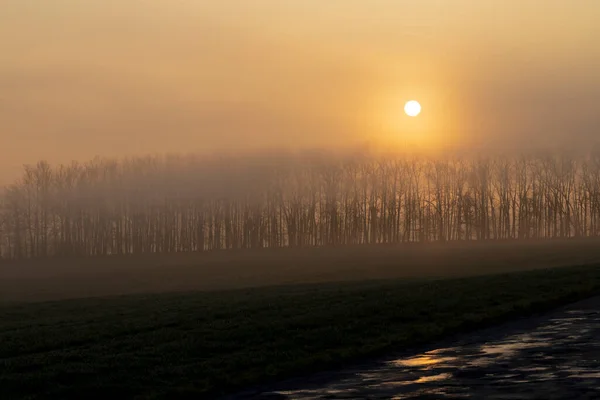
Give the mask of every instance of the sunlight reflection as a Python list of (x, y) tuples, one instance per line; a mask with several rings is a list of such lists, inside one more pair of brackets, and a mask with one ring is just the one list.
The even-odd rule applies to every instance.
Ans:
[[(514, 394), (516, 398), (524, 398), (525, 391), (550, 389), (543, 394), (555, 393), (548, 382), (565, 379), (571, 381), (573, 389), (578, 386), (588, 389), (600, 378), (597, 368), (596, 353), (600, 345), (591, 342), (579, 332), (587, 331), (589, 337), (595, 337), (600, 330), (600, 314), (587, 314), (584, 320), (572, 317), (573, 311), (561, 318), (555, 318), (526, 332), (501, 336), (492, 335), (488, 340), (478, 337), (474, 341), (451, 347), (439, 348), (406, 358), (399, 358), (371, 368), (359, 369), (316, 390), (306, 390), (279, 392), (290, 398), (308, 400), (343, 398), (388, 398), (397, 399), (434, 398), (438, 399), (463, 398), (477, 394), (477, 398), (493, 398), (502, 387), (523, 387), (522, 391)], [(487, 382), (499, 388), (487, 392)], [(482, 384), (473, 386), (474, 380)], [(566, 353), (575, 355), (565, 358)]]
[(449, 373), (442, 373), (437, 375), (425, 376), (421, 377), (415, 381), (413, 382), (418, 383), (425, 383), (441, 381), (450, 379), (453, 376)]
[(414, 367), (425, 367), (453, 361), (456, 358), (452, 357), (437, 357), (434, 355), (425, 355), (411, 358), (392, 361), (392, 364), (397, 366)]

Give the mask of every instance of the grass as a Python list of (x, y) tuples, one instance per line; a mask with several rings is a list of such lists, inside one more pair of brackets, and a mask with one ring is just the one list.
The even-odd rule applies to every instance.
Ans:
[(0, 308), (0, 399), (52, 398), (59, 399), (99, 398), (211, 398), (243, 388), (321, 369), (334, 368), (348, 362), (382, 354), (391, 350), (402, 350), (455, 333), (491, 324), (519, 315), (526, 315), (598, 293), (600, 289), (600, 268), (587, 266), (444, 280), (403, 280), (274, 287), (215, 292), (126, 296), (106, 299), (91, 299), (4, 306)]
[(311, 284), (329, 282), (417, 278), (461, 277), (511, 272), (553, 267), (600, 264), (600, 237), (571, 239), (466, 241), (437, 243), (383, 244), (326, 247), (237, 250), (191, 253), (179, 253), (77, 258), (0, 261), (0, 303), (53, 301), (71, 298), (96, 297), (164, 292), (215, 291), (281, 285)]

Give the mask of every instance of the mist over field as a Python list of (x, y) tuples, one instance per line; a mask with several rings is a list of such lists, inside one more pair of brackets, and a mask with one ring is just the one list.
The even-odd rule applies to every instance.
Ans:
[[(599, 157), (600, 57), (597, 1), (582, 0), (567, 6), (559, 0), (540, 1), (526, 0), (513, 7), (507, 2), (438, 1), (344, 0), (294, 2), (277, 0), (206, 2), (139, 1), (6, 0), (0, 18), (0, 257), (5, 261), (98, 256), (205, 253), (211, 251), (397, 244), (596, 237), (599, 232), (600, 204)], [(407, 100), (419, 100), (423, 111), (413, 119), (402, 111)]]
[[(600, 253), (600, 0), (0, 0), (0, 399), (88, 399), (112, 398), (169, 399), (360, 398), (493, 398), (496, 394), (522, 398), (598, 398)], [(545, 316), (546, 326), (539, 324), (538, 315), (568, 304), (568, 308)]]
[(327, 246), (360, 244), (509, 239), (586, 237), (600, 235), (600, 152), (597, 148), (586, 153), (550, 152), (523, 153), (519, 156), (472, 154), (438, 156), (398, 155), (371, 153), (284, 152), (221, 156), (161, 156), (112, 160), (97, 159), (87, 163), (52, 166), (44, 162), (26, 167), (22, 177), (4, 190), (0, 212), (0, 256), (8, 259), (52, 256), (166, 253), (232, 249)]

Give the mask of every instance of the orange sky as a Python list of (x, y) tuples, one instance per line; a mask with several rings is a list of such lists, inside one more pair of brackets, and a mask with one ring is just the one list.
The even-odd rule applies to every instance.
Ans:
[[(44, 159), (54, 162), (157, 152), (191, 152), (272, 147), (339, 147), (363, 142), (404, 144), (408, 140), (432, 147), (441, 143), (513, 148), (564, 143), (587, 143), (600, 137), (600, 2), (593, 0), (456, 0), (452, 1), (432, 0), (251, 0), (2, 0), (0, 19), (0, 177), (13, 176), (22, 164)], [(423, 114), (414, 120), (402, 115), (403, 102), (412, 98), (422, 101)]]

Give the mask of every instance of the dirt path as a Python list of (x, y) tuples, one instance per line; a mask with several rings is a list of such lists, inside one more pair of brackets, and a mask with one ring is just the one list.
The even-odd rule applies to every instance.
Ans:
[(527, 320), (517, 321), (498, 327), (474, 333), (413, 355), (390, 358), (384, 361), (361, 365), (344, 371), (320, 374), (310, 378), (288, 382), (261, 393), (250, 393), (235, 398), (265, 399), (458, 399), (600, 399), (600, 296), (565, 307), (549, 314)]

